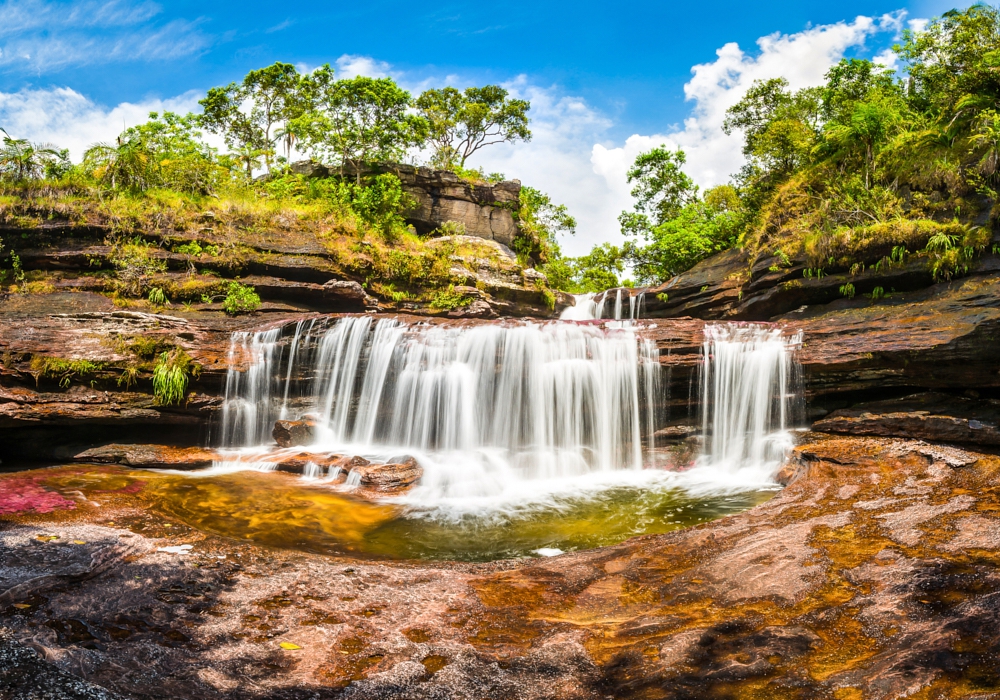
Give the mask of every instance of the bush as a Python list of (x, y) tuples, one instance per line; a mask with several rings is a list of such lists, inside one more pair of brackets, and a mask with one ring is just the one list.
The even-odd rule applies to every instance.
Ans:
[(258, 309), (261, 303), (260, 297), (255, 291), (254, 287), (236, 282), (231, 282), (228, 287), (226, 296), (223, 302), (223, 310), (229, 315), (234, 316), (242, 314), (252, 313)]

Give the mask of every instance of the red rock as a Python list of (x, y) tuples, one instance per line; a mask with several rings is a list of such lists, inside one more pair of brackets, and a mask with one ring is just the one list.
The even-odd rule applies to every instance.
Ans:
[(376, 464), (357, 464), (351, 465), (349, 470), (351, 474), (359, 476), (361, 485), (384, 491), (394, 490), (411, 486), (422, 477), (423, 469), (412, 456), (398, 463)]

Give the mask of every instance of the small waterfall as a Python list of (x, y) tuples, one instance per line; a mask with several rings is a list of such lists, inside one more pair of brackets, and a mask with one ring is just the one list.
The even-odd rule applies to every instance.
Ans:
[[(591, 320), (602, 319), (611, 289), (602, 294), (600, 301), (594, 302), (595, 293), (574, 295), (575, 305), (564, 309), (560, 316), (560, 320)], [(610, 318), (614, 320), (639, 320), (644, 306), (645, 291), (635, 295), (621, 288), (615, 290), (615, 298)], [(623, 292), (628, 295), (628, 315), (624, 316), (624, 310)]]
[(701, 376), (702, 427), (705, 445), (702, 462), (728, 472), (744, 469), (773, 474), (785, 457), (792, 444), (788, 432), (798, 396), (798, 374), (793, 351), (801, 344), (802, 334), (785, 335), (781, 328), (758, 324), (730, 324), (706, 325)]
[[(426, 469), (421, 488), (440, 496), (487, 495), (504, 489), (510, 481), (556, 478), (644, 467), (644, 439), (656, 430), (656, 403), (660, 389), (658, 347), (629, 326), (617, 328), (562, 323), (491, 325), (467, 327), (408, 325), (391, 318), (375, 321), (369, 316), (347, 316), (328, 328), (314, 321), (298, 323), (290, 343), (275, 330), (232, 336), (222, 431), (223, 446), (267, 445), (274, 419), (289, 415), (289, 387), (298, 380), (292, 368), (311, 379), (298, 408), (312, 411), (320, 423), (315, 447), (387, 458), (413, 453)], [(283, 367), (281, 347), (289, 347)]]

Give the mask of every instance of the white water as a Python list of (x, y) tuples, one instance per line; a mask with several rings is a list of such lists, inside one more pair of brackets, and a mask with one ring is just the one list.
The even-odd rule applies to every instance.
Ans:
[[(790, 444), (792, 353), (800, 337), (785, 337), (774, 326), (725, 324), (707, 326), (701, 382), (705, 452), (694, 468), (680, 474), (642, 468), (653, 463), (651, 435), (657, 430), (657, 403), (661, 393), (658, 349), (633, 322), (489, 324), (466, 327), (407, 325), (393, 319), (350, 315), (328, 327), (317, 321), (299, 322), (290, 343), (277, 330), (233, 334), (223, 416), (222, 445), (249, 449), (247, 459), (261, 461), (275, 419), (311, 413), (321, 425), (310, 451), (364, 456), (374, 461), (390, 461), (412, 454), (425, 469), (420, 484), (400, 500), (414, 506), (460, 513), (553, 506), (566, 494), (581, 495), (617, 486), (679, 488), (698, 493), (768, 487)], [(576, 306), (592, 319), (599, 312), (591, 294)], [(332, 479), (315, 466), (303, 477), (311, 481)], [(641, 303), (630, 296), (629, 315), (637, 315)], [(624, 308), (620, 290), (615, 304), (618, 317)]]
[[(396, 320), (346, 316), (322, 334), (313, 333), (314, 325), (299, 323), (281, 368), (281, 346), (277, 331), (233, 335), (222, 432), (224, 446), (249, 447), (267, 444), (274, 419), (289, 413), (289, 388), (293, 380), (292, 365), (315, 376), (307, 393), (307, 410), (317, 416), (321, 426), (312, 451), (356, 454), (383, 461), (413, 454), (424, 468), (424, 478), (410, 496), (421, 503), (489, 498), (523, 493), (521, 485), (552, 483), (589, 474), (643, 469), (645, 436), (655, 431), (655, 401), (659, 391), (659, 360), (655, 344), (639, 336), (634, 329), (560, 323), (491, 324), (464, 328), (405, 325)], [(238, 371), (241, 358), (248, 370)]]
[(702, 430), (705, 441), (705, 453), (699, 460), (700, 464), (743, 479), (768, 479), (777, 471), (792, 445), (789, 429), (796, 394), (793, 390), (793, 352), (801, 343), (801, 333), (786, 336), (780, 328), (761, 324), (730, 324), (706, 325), (703, 352), (704, 361), (701, 378)]
[[(601, 295), (600, 301), (594, 302), (596, 295), (592, 293), (573, 295), (576, 302), (574, 306), (568, 307), (561, 312), (560, 320), (570, 320), (574, 321), (595, 320), (604, 318), (605, 308), (609, 302), (610, 290)], [(645, 291), (634, 295), (626, 291), (627, 297), (627, 316), (623, 296), (623, 288), (616, 289), (608, 318), (614, 320), (639, 320), (644, 303)]]

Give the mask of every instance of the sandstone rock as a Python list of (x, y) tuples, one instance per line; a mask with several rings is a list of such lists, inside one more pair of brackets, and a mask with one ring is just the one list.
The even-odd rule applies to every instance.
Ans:
[(352, 465), (350, 469), (350, 474), (359, 476), (361, 485), (384, 491), (394, 490), (410, 486), (422, 477), (423, 470), (413, 457), (409, 457), (399, 463)]
[(289, 169), (292, 173), (304, 176), (310, 178), (324, 178), (330, 176), (330, 170), (327, 166), (312, 160), (302, 160), (291, 164)]
[(459, 318), (495, 318), (497, 314), (489, 303), (483, 300), (475, 300), (466, 306), (457, 308), (448, 313), (448, 317)]
[(163, 445), (139, 444), (132, 445), (110, 444), (81, 452), (73, 458), (76, 462), (107, 464), (117, 464), (139, 468), (196, 469), (211, 466), (213, 462), (220, 459), (220, 455), (213, 450), (194, 447), (182, 448)]
[(384, 164), (366, 169), (364, 173), (391, 172), (399, 177), (404, 191), (414, 199), (417, 206), (406, 214), (406, 220), (421, 234), (427, 234), (448, 222), (461, 224), (468, 235), (494, 241), (510, 247), (517, 232), (517, 226), (512, 214), (517, 206), (521, 186), (518, 180), (491, 185), (484, 183), (474, 184), (460, 178), (452, 172), (400, 164)]
[(311, 444), (314, 438), (316, 423), (310, 420), (291, 421), (287, 420), (277, 420), (271, 434), (280, 447), (284, 448)]

